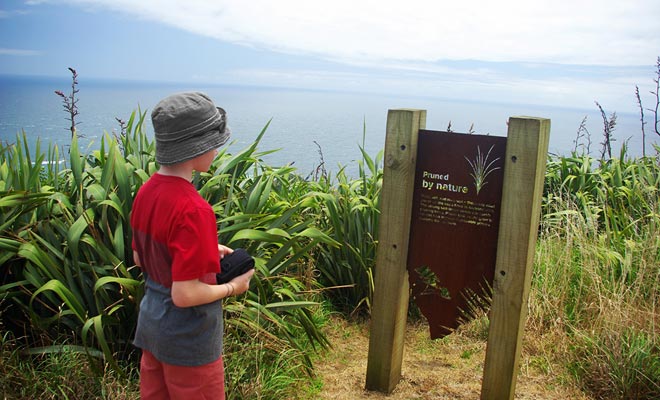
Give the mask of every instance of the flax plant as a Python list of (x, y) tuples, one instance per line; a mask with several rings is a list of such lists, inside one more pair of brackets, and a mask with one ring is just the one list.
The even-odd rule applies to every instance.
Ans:
[(317, 180), (315, 196), (320, 200), (320, 224), (336, 242), (341, 243), (339, 247), (322, 245), (318, 248), (316, 269), (320, 275), (319, 279), (335, 306), (346, 313), (364, 313), (370, 311), (374, 285), (373, 273), (376, 256), (379, 213), (379, 201), (382, 184), (382, 151), (373, 158), (366, 153), (364, 145), (360, 147), (362, 158), (358, 163), (358, 176), (350, 179), (342, 168), (335, 176), (336, 182), (325, 179)]
[[(74, 332), (90, 349), (89, 354), (98, 354), (91, 349), (101, 349), (106, 360), (116, 366), (115, 355), (128, 352), (132, 326), (123, 322), (134, 320), (140, 293), (137, 276), (129, 267), (130, 232), (126, 229), (132, 200), (131, 169), (119, 154), (117, 144), (106, 137), (101, 141), (102, 157), (80, 155), (74, 134), (67, 164), (51, 157), (59, 154), (56, 148), (48, 151), (50, 162), (42, 163), (43, 155), (37, 145), (35, 163), (29, 159), (30, 150), (25, 146), (23, 158), (5, 159), (5, 163), (15, 163), (13, 171), (38, 171), (31, 174), (23, 174), (23, 180), (2, 177), (8, 191), (2, 200), (15, 198), (17, 188), (25, 188), (32, 199), (39, 195), (40, 202), (32, 209), (8, 204), (3, 215), (12, 215), (13, 225), (6, 221), (2, 226), (2, 239), (7, 251), (2, 258), (9, 274), (4, 278), (0, 293), (13, 299), (10, 315), (17, 315), (16, 324), (21, 324), (35, 335), (45, 332), (56, 336), (68, 331)], [(10, 146), (9, 153), (14, 154), (26, 142), (19, 140), (16, 146)], [(29, 322), (17, 320), (21, 313), (30, 316)]]
[[(28, 333), (26, 345), (48, 354), (62, 347), (55, 342), (63, 339), (69, 341), (89, 357), (91, 366), (100, 371), (109, 366), (121, 375), (125, 372), (121, 365), (134, 359), (136, 354), (130, 344), (142, 293), (142, 274), (133, 264), (129, 219), (134, 193), (157, 170), (153, 141), (147, 138), (143, 128), (145, 112), (132, 113), (122, 137), (103, 136), (98, 149), (87, 154), (81, 153), (74, 134), (67, 159), (60, 159), (57, 148), (50, 148), (46, 157), (37, 145), (36, 152), (29, 149), (24, 136), (0, 149), (0, 209), (0, 241), (2, 268), (0, 298), (4, 298), (2, 319), (19, 331)], [(267, 125), (251, 146), (234, 154), (224, 150), (214, 162), (212, 172), (196, 175), (193, 182), (218, 214), (219, 241), (234, 247), (245, 247), (256, 257), (258, 273), (251, 291), (243, 297), (226, 301), (227, 350), (231, 357), (241, 357), (237, 364), (252, 366), (227, 383), (238, 394), (257, 372), (269, 378), (259, 383), (258, 391), (265, 394), (291, 392), (293, 386), (280, 384), (282, 374), (290, 373), (290, 382), (303, 381), (312, 375), (311, 354), (327, 347), (328, 343), (321, 330), (323, 308), (314, 274), (309, 273), (312, 250), (321, 244), (332, 247), (339, 244), (315, 226), (314, 214), (318, 201), (310, 194), (306, 182), (298, 177), (292, 167), (273, 168), (263, 165), (260, 159), (266, 152), (256, 152), (257, 145), (266, 131)], [(271, 369), (266, 363), (286, 364), (290, 368), (280, 373)], [(45, 337), (52, 345), (36, 346), (36, 339)]]

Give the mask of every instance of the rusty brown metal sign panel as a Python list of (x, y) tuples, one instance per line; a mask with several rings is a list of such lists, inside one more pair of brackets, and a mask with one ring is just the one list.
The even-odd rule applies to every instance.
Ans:
[(408, 262), (410, 286), (415, 302), (428, 321), (432, 339), (445, 336), (458, 326), (460, 321), (471, 308), (470, 303), (478, 304), (492, 284), (495, 267), (506, 141), (504, 137), (421, 130), (419, 133)]

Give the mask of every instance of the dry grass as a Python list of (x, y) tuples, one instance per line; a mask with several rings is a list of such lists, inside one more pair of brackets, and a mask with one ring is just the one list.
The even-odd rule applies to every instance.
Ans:
[[(410, 399), (479, 399), (486, 345), (486, 341), (469, 326), (443, 339), (431, 340), (426, 323), (410, 323), (407, 328), (401, 381), (390, 395), (364, 390), (367, 363), (369, 328), (368, 322), (350, 322), (334, 316), (325, 330), (334, 348), (314, 364), (323, 387), (316, 398), (338, 400), (381, 399), (395, 400)], [(548, 361), (536, 355), (536, 351), (542, 344), (526, 344), (520, 363), (521, 367), (516, 390), (516, 399), (561, 399), (582, 400), (590, 399), (574, 388), (560, 384), (560, 377)]]

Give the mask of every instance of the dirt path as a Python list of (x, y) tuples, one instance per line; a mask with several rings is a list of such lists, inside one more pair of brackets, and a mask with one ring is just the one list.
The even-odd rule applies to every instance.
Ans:
[[(463, 334), (454, 334), (439, 340), (430, 340), (427, 326), (423, 324), (409, 325), (407, 329), (401, 380), (393, 392), (389, 395), (364, 390), (368, 350), (368, 323), (360, 323), (348, 322), (340, 318), (333, 318), (326, 330), (328, 336), (334, 348), (324, 358), (315, 363), (317, 371), (323, 382), (319, 399), (345, 400), (376, 399), (398, 400), (403, 399), (479, 399), (480, 395), (486, 344), (484, 339), (473, 338)], [(559, 386), (552, 374), (545, 374), (536, 367), (532, 357), (521, 357), (521, 373), (517, 379), (516, 399), (553, 399), (589, 400), (583, 394), (574, 389)]]

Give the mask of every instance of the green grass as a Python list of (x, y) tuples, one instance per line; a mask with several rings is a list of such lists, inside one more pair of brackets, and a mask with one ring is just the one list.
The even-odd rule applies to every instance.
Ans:
[(95, 373), (85, 354), (66, 346), (49, 346), (49, 351), (33, 351), (29, 352), (14, 338), (10, 332), (5, 332), (0, 339), (0, 396), (4, 399), (28, 400), (37, 399), (116, 399), (139, 399), (138, 377), (137, 372), (133, 367), (125, 367), (126, 375), (122, 377), (110, 369), (100, 375)]

